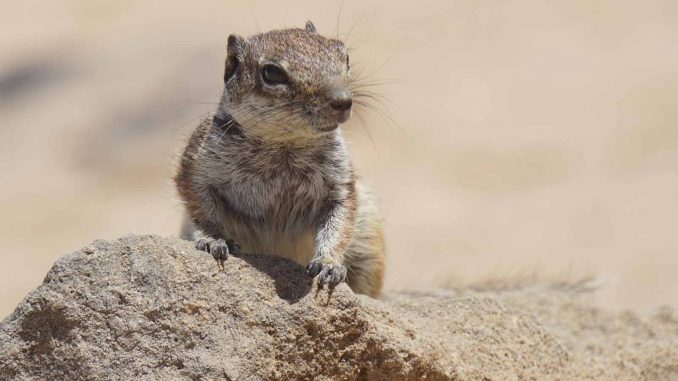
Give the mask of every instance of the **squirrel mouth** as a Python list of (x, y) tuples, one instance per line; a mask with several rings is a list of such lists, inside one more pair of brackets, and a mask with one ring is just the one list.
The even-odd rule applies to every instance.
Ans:
[(335, 124), (330, 124), (322, 126), (317, 126), (316, 129), (321, 132), (330, 132), (334, 130), (338, 127), (338, 123), (333, 123)]
[(350, 119), (351, 115), (351, 109), (349, 109), (339, 113), (336, 118), (337, 119), (337, 123), (343, 123)]

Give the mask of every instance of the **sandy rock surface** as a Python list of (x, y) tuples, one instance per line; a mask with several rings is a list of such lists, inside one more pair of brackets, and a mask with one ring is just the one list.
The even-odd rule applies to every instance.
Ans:
[(678, 380), (678, 320), (671, 309), (663, 309), (654, 317), (642, 318), (631, 313), (615, 314), (588, 306), (577, 291), (533, 288), (496, 292), (438, 290), (389, 294), (381, 301), (353, 294), (348, 286), (319, 290), (309, 280), (301, 267), (284, 259), (261, 256), (231, 257), (221, 270), (208, 254), (196, 251), (189, 242), (154, 236), (128, 236), (112, 242), (99, 241), (58, 261), (47, 275), (43, 284), (21, 302), (15, 311), (0, 324), (0, 379), (181, 379), (274, 380), (508, 380), (579, 379)]

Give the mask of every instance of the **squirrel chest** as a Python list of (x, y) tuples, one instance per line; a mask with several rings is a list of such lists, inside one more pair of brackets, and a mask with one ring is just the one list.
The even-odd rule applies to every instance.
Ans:
[(341, 160), (334, 160), (332, 156), (341, 157), (346, 155), (333, 155), (333, 151), (344, 148), (329, 143), (311, 147), (292, 147), (262, 144), (256, 141), (240, 139), (228, 140), (222, 146), (213, 159), (220, 161), (220, 171), (211, 175), (217, 181), (212, 185), (224, 203), (224, 211), (239, 219), (244, 223), (250, 223), (280, 231), (303, 229), (316, 225), (327, 204), (344, 193), (345, 184), (349, 181), (350, 171), (349, 164)]

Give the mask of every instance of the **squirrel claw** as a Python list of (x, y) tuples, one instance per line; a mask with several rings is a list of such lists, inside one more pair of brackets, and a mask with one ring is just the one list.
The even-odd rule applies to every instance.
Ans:
[(221, 239), (205, 239), (201, 238), (196, 241), (196, 249), (207, 252), (211, 254), (215, 259), (219, 261), (223, 261), (227, 259), (230, 253), (228, 244), (225, 240)]
[(345, 266), (338, 264), (334, 264), (328, 263), (321, 259), (312, 260), (307, 267), (307, 273), (311, 278), (317, 277), (319, 285), (323, 285), (328, 284), (333, 287), (346, 280), (347, 270)]

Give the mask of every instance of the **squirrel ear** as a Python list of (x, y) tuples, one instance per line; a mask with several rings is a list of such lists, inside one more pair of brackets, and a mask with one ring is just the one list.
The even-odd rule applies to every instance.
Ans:
[(224, 81), (226, 81), (234, 75), (237, 68), (243, 57), (243, 53), (245, 45), (245, 40), (240, 36), (232, 34), (228, 38), (227, 53), (227, 57), (225, 63)]
[(306, 32), (307, 31), (311, 33), (316, 33), (316, 28), (312, 21), (308, 20), (305, 25)]

